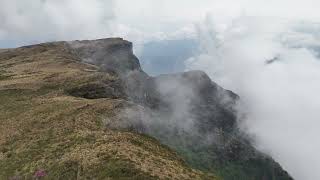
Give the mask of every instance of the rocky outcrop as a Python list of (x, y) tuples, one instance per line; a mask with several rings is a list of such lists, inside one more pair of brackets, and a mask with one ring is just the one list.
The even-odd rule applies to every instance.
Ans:
[[(117, 125), (121, 128), (128, 128), (154, 137), (179, 152), (189, 164), (196, 168), (213, 172), (218, 172), (226, 179), (291, 179), (291, 177), (269, 156), (259, 152), (253, 147), (249, 137), (238, 129), (236, 111), (234, 107), (239, 97), (234, 93), (224, 89), (214, 82), (203, 71), (194, 71), (150, 77), (140, 69), (138, 60), (132, 53), (132, 47), (131, 43), (118, 39), (103, 39), (105, 40), (85, 41), (77, 41), (69, 43), (71, 48), (75, 51), (82, 61), (98, 65), (102, 71), (109, 72), (114, 72), (118, 74), (121, 80), (121, 86), (118, 91), (124, 93), (126, 98), (143, 108), (134, 108), (124, 111), (120, 111), (118, 119), (123, 122)], [(106, 86), (104, 91), (102, 86), (96, 89), (99, 92), (110, 92), (99, 97), (104, 97), (109, 94), (109, 97), (117, 97), (110, 90), (110, 86)], [(89, 95), (85, 96), (94, 96), (100, 94), (88, 89)]]
[[(168, 157), (164, 155), (171, 152), (135, 133), (142, 133), (153, 137), (177, 152), (186, 161), (188, 165), (196, 169), (212, 173), (224, 179), (255, 179), (286, 180), (291, 178), (285, 170), (269, 156), (257, 151), (254, 147), (250, 138), (238, 129), (236, 112), (234, 106), (239, 98), (235, 93), (224, 89), (214, 82), (203, 71), (194, 71), (151, 77), (141, 69), (139, 61), (132, 51), (132, 43), (119, 38), (109, 38), (90, 41), (79, 41), (50, 43), (19, 48), (0, 53), (1, 60), (0, 79), (0, 89), (8, 93), (0, 97), (7, 102), (1, 105), (2, 109), (7, 109), (11, 111), (10, 121), (1, 120), (9, 124), (18, 124), (18, 129), (6, 133), (10, 138), (0, 135), (0, 143), (4, 142), (6, 148), (0, 152), (0, 177), (17, 172), (26, 174), (30, 171), (35, 169), (28, 161), (32, 164), (41, 165), (57, 173), (62, 169), (68, 169), (73, 177), (75, 169), (81, 174), (98, 174), (104, 177), (110, 177), (110, 174), (100, 174), (101, 169), (94, 168), (111, 162), (109, 169), (114, 166), (125, 169), (125, 173), (131, 169), (136, 170), (129, 175), (136, 173), (138, 178), (147, 177), (156, 177), (164, 179), (171, 177), (176, 173), (175, 179), (198, 179), (212, 177), (195, 170), (190, 170), (172, 155)], [(116, 172), (117, 177), (121, 178), (121, 170), (114, 169), (111, 174)], [(2, 130), (7, 130), (13, 127), (2, 124)], [(66, 142), (68, 146), (62, 149), (56, 149)], [(57, 164), (56, 157), (67, 162)], [(27, 152), (32, 152), (31, 160), (26, 157)], [(129, 134), (119, 130), (130, 130), (134, 134)], [(26, 110), (25, 102), (30, 106), (32, 110)], [(34, 149), (40, 152), (44, 156), (38, 156)], [(84, 148), (87, 156), (80, 154)], [(46, 157), (51, 163), (44, 164)], [(168, 172), (162, 173), (161, 169), (167, 169)], [(67, 168), (72, 161), (71, 169)], [(150, 166), (154, 168), (150, 169), (143, 169)], [(2, 113), (3, 117), (9, 113)], [(161, 153), (157, 155), (157, 148)], [(19, 163), (5, 163), (10, 161)], [(14, 149), (23, 149), (18, 151)], [(22, 157), (17, 159), (13, 157)]]
[[(257, 151), (253, 146), (249, 137), (238, 129), (236, 112), (234, 107), (239, 98), (235, 93), (224, 89), (214, 82), (203, 71), (193, 71), (174, 74), (161, 75), (156, 77), (151, 77), (142, 71), (139, 65), (137, 58), (132, 54), (131, 43), (118, 39), (104, 39), (106, 40), (84, 41), (77, 41), (69, 43), (71, 47), (82, 60), (99, 66), (106, 72), (115, 72), (119, 74), (122, 86), (117, 89), (125, 93), (125, 97), (135, 103), (140, 107), (118, 112), (122, 115), (117, 118), (124, 122), (117, 125), (122, 128), (127, 128), (135, 130), (141, 133), (149, 134), (179, 152), (189, 164), (196, 168), (213, 172), (218, 172), (226, 179), (291, 179), (291, 177), (269, 156)], [(110, 92), (110, 88), (105, 88), (105, 92)], [(110, 93), (110, 97), (114, 97), (114, 93)], [(100, 86), (97, 90), (102, 91)]]
[[(135, 93), (133, 100), (148, 109), (138, 113), (141, 115), (134, 114), (135, 119), (142, 119), (142, 121), (134, 121), (136, 124), (130, 126), (141, 132), (151, 135), (180, 153), (190, 165), (199, 169), (212, 172), (219, 172), (224, 179), (291, 179), (291, 177), (269, 156), (258, 151), (253, 147), (252, 142), (248, 135), (238, 129), (236, 111), (234, 108), (239, 98), (235, 93), (224, 89), (212, 81), (204, 72), (198, 71), (191, 71), (182, 73), (166, 75), (162, 75), (155, 77), (139, 76), (135, 73), (133, 83), (134, 85), (130, 92), (139, 92), (140, 96)], [(143, 120), (146, 116), (148, 120)]]
[[(97, 66), (84, 62), (70, 48), (68, 42), (56, 42), (27, 46), (8, 50), (0, 53), (0, 179), (97, 179), (219, 179), (216, 175), (208, 174), (192, 168), (185, 163), (176, 152), (163, 145), (157, 140), (147, 135), (137, 133), (135, 128), (129, 132), (128, 128), (120, 131), (117, 125), (118, 121), (113, 117), (125, 108), (135, 104), (127, 98), (122, 90), (121, 78), (117, 74), (110, 71), (103, 71)], [(106, 125), (117, 127), (118, 129), (110, 129)]]
[(103, 39), (88, 41), (89, 40), (80, 41), (76, 41), (68, 42), (69, 46), (78, 57), (84, 62), (93, 64), (99, 66), (102, 70), (107, 71), (112, 71), (121, 74), (125, 74), (131, 71), (136, 70), (141, 70), (140, 64), (138, 59), (133, 53), (132, 47), (132, 43), (124, 40), (121, 38), (109, 38), (107, 39)]

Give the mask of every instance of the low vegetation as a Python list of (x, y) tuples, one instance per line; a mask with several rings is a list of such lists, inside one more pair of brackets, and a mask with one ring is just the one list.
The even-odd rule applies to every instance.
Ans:
[(111, 120), (119, 108), (125, 107), (129, 103), (125, 97), (117, 94), (111, 98), (107, 97), (101, 98), (84, 98), (79, 95), (75, 96), (69, 93), (71, 89), (81, 88), (90, 83), (96, 85), (102, 82), (114, 82), (118, 77), (99, 71), (98, 67), (79, 62), (61, 42), (57, 42), (2, 51), (0, 55), (0, 162), (0, 179), (30, 179), (34, 178), (49, 179), (218, 179), (218, 177), (190, 168), (176, 153), (153, 138), (133, 132), (107, 129), (102, 121)]

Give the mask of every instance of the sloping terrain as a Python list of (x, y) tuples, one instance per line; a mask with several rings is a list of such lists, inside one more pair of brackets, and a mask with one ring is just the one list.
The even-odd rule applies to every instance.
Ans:
[(115, 96), (96, 99), (88, 99), (69, 95), (68, 90), (90, 84), (110, 84), (110, 88), (118, 81), (118, 77), (104, 72), (100, 72), (98, 67), (80, 62), (78, 58), (72, 54), (64, 42), (59, 42), (19, 48), (6, 51), (0, 54), (0, 165), (0, 179), (21, 178), (31, 179), (37, 171), (44, 170), (47, 175), (46, 179), (120, 179), (200, 179), (213, 178), (197, 170), (189, 168), (177, 154), (161, 144), (156, 140), (147, 136), (127, 131), (121, 131), (106, 129), (103, 122), (110, 117), (114, 117), (117, 110), (131, 104), (126, 99)]
[(137, 59), (132, 52), (132, 44), (119, 38), (112, 38), (98, 40), (48, 43), (0, 51), (0, 179), (30, 179), (40, 171), (48, 179), (221, 179), (292, 179), (273, 159), (255, 150), (247, 136), (238, 130), (235, 113), (233, 106), (239, 97), (230, 91), (225, 90), (213, 82), (205, 73), (198, 71), (152, 77), (143, 72)]

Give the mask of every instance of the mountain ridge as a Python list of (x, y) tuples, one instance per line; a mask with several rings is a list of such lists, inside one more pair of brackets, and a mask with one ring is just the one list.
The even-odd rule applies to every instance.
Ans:
[[(78, 177), (87, 178), (115, 178), (176, 179), (231, 179), (237, 177), (243, 178), (248, 177), (255, 179), (292, 179), (285, 171), (269, 157), (256, 151), (249, 141), (237, 129), (233, 105), (239, 97), (230, 91), (225, 90), (210, 80), (206, 74), (200, 71), (194, 71), (154, 77), (149, 76), (141, 69), (139, 61), (132, 52), (132, 43), (119, 38), (108, 38), (106, 39), (47, 43), (0, 51), (0, 88), (2, 101), (7, 103), (1, 104), (1, 129), (4, 133), (0, 137), (1, 148), (0, 161), (0, 177), (31, 177), (34, 172), (43, 168), (49, 177), (72, 178)], [(93, 168), (98, 164), (110, 170), (105, 173), (103, 169)], [(150, 156), (147, 160), (139, 155), (139, 151)], [(164, 146), (160, 145), (159, 141), (177, 152), (178, 154)], [(112, 156), (113, 151), (120, 155), (116, 159)], [(204, 141), (209, 137), (214, 137), (215, 141)], [(151, 139), (141, 134), (146, 134), (156, 139)], [(112, 153), (107, 151), (106, 147), (113, 149)], [(60, 147), (67, 141), (65, 149)], [(65, 172), (65, 176), (58, 175)]]

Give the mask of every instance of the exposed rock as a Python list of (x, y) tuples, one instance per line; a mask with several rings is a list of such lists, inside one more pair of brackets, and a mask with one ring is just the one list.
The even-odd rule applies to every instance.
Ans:
[[(117, 127), (118, 120), (113, 117), (133, 103), (122, 97), (123, 90), (117, 85), (122, 85), (115, 74), (98, 71), (99, 67), (82, 62), (70, 49), (66, 42), (55, 42), (29, 46), (13, 49), (0, 53), (0, 76), (5, 77), (0, 79), (0, 179), (34, 179), (37, 172), (46, 172), (44, 179), (159, 179), (219, 179), (215, 176), (191, 168), (173, 151), (155, 139), (138, 133), (134, 131), (130, 132), (126, 129), (122, 131), (118, 129), (112, 130), (104, 125), (108, 124)], [(72, 94), (80, 97), (73, 97), (68, 90), (73, 90)]]
[[(108, 73), (111, 69), (119, 74), (120, 73), (124, 91), (129, 99), (143, 107), (139, 108), (129, 109), (119, 112), (118, 122), (123, 122), (117, 125), (122, 129), (126, 127), (155, 137), (172, 148), (177, 150), (192, 166), (198, 168), (208, 171), (221, 171), (222, 176), (226, 178), (255, 178), (260, 179), (264, 176), (270, 178), (274, 176), (278, 179), (290, 179), (290, 176), (275, 162), (268, 156), (255, 150), (249, 137), (238, 129), (236, 113), (234, 106), (239, 98), (235, 93), (224, 89), (215, 83), (202, 71), (193, 71), (174, 74), (161, 75), (156, 77), (151, 77), (142, 71), (139, 66), (121, 66), (125, 60), (125, 64), (138, 64), (136, 57), (132, 56), (132, 51), (128, 51), (128, 48), (121, 48), (115, 51), (113, 46), (109, 46), (114, 40), (109, 40), (90, 41), (85, 41), (85, 45), (73, 42), (72, 48), (76, 50), (80, 56), (85, 62), (89, 62), (100, 66)], [(116, 39), (119, 44), (127, 44), (118, 42), (121, 39)], [(112, 52), (111, 57), (117, 58), (110, 58), (110, 52)], [(259, 167), (254, 166), (258, 163)], [(91, 60), (92, 56), (95, 60)], [(121, 60), (117, 60), (119, 56)], [(119, 65), (113, 65), (119, 63)]]
[[(152, 142), (135, 133), (114, 132), (114, 130), (127, 130), (150, 135), (177, 151), (191, 167), (213, 173), (225, 179), (292, 179), (285, 170), (269, 156), (258, 151), (253, 147), (251, 139), (238, 129), (236, 113), (234, 106), (239, 98), (235, 93), (224, 89), (212, 81), (204, 72), (195, 71), (151, 77), (142, 71), (138, 60), (132, 52), (132, 43), (119, 38), (111, 38), (89, 41), (57, 42), (31, 46), (0, 52), (0, 72), (4, 78), (10, 74), (10, 78), (0, 79), (0, 90), (4, 92), (0, 97), (3, 102), (0, 107), (0, 130), (5, 131), (0, 137), (0, 142), (4, 147), (0, 155), (0, 177), (5, 177), (9, 174), (15, 175), (15, 172), (28, 175), (40, 165), (58, 173), (64, 168), (72, 174), (74, 167), (81, 174), (98, 174), (105, 178), (121, 178), (123, 174), (115, 170), (117, 176), (111, 176), (114, 171), (106, 174), (100, 174), (101, 170), (94, 167), (108, 165), (123, 169), (131, 175), (136, 173), (136, 178), (185, 179), (198, 179), (215, 178), (197, 170), (190, 169), (170, 151), (157, 144), (158, 141)], [(29, 151), (32, 155), (30, 160), (26, 155)], [(34, 149), (44, 155), (38, 156)], [(68, 146), (59, 150), (64, 144)], [(164, 175), (160, 169), (167, 171)], [(60, 158), (61, 164), (55, 161)], [(155, 161), (161, 161), (160, 165)]]
[(130, 115), (136, 124), (129, 127), (136, 127), (138, 131), (142, 131), (155, 137), (179, 152), (193, 167), (208, 171), (220, 171), (223, 177), (227, 179), (248, 179), (252, 178), (257, 179), (265, 178), (270, 179), (291, 179), (291, 177), (269, 156), (259, 152), (253, 147), (250, 138), (245, 134), (238, 130), (236, 113), (234, 106), (239, 98), (237, 95), (230, 91), (224, 89), (213, 82), (204, 72), (198, 71), (193, 71), (168, 75), (162, 75), (155, 77), (140, 76), (137, 72), (132, 81), (135, 86), (131, 86), (131, 92), (139, 92), (140, 96), (135, 94), (134, 100), (148, 109), (131, 110)]
[(102, 68), (102, 70), (110, 72), (115, 72), (121, 74), (125, 74), (131, 71), (136, 70), (141, 70), (140, 64), (138, 59), (133, 53), (132, 47), (132, 43), (124, 40), (121, 38), (109, 38), (107, 39), (103, 39), (88, 41), (89, 40), (79, 41), (73, 41), (68, 43), (71, 49), (79, 56), (82, 61), (96, 65)]

